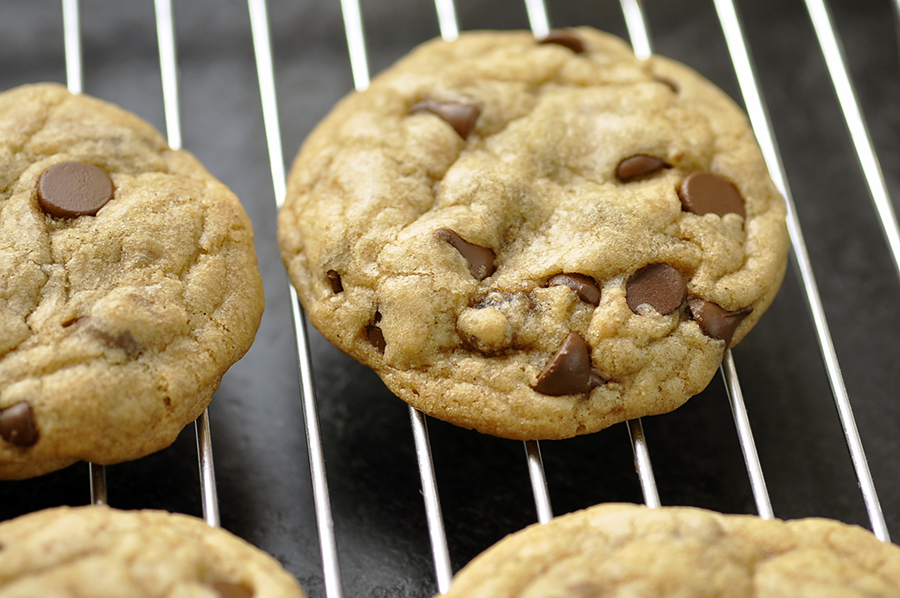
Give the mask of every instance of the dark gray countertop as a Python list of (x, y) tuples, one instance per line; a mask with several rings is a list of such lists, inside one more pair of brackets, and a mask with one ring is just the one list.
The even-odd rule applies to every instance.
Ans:
[[(219, 0), (175, 1), (184, 145), (241, 197), (254, 223), (267, 300), (262, 326), (251, 352), (228, 372), (210, 410), (222, 525), (278, 557), (315, 598), (324, 597), (286, 279), (275, 245), (275, 209), (246, 4)], [(851, 399), (890, 531), (900, 538), (900, 403), (897, 390), (900, 379), (900, 285), (804, 4), (799, 0), (741, 1), (740, 6)], [(314, 332), (311, 341), (345, 596), (430, 596), (436, 589), (407, 409), (371, 372), (341, 354)], [(825, 516), (868, 526), (864, 505), (855, 480), (796, 269), (791, 268), (776, 303), (734, 354), (775, 512), (779, 517)], [(536, 520), (522, 443), (491, 438), (431, 420), (429, 426), (454, 569), (505, 535)], [(755, 509), (722, 381), (717, 377), (706, 391), (673, 414), (643, 419), (663, 505), (699, 505), (726, 512), (753, 513)], [(352, 85), (338, 0), (270, 1), (269, 6), (285, 156), (290, 161), (309, 130)], [(82, 0), (85, 92), (119, 104), (165, 130), (152, 1)], [(831, 3), (864, 113), (896, 206), (900, 193), (900, 73), (896, 17), (890, 0), (840, 0)], [(588, 437), (542, 444), (554, 512), (558, 514), (604, 501), (642, 501), (626, 428), (621, 425)], [(13, 0), (0, 4), (0, 89), (42, 80), (66, 82), (59, 0)], [(173, 447), (142, 460), (108, 468), (109, 502), (121, 508), (151, 507), (201, 514), (193, 431), (189, 428)], [(690, 64), (739, 100), (740, 94), (712, 1), (645, 2), (656, 51)], [(380, 71), (416, 44), (439, 34), (433, 4), (425, 0), (364, 0), (362, 8), (372, 71)], [(0, 519), (58, 504), (85, 504), (89, 499), (87, 467), (82, 464), (35, 480), (0, 483)], [(590, 25), (626, 36), (618, 3), (570, 0), (548, 3), (553, 26)], [(517, 0), (456, 2), (462, 28), (528, 28), (525, 7)]]

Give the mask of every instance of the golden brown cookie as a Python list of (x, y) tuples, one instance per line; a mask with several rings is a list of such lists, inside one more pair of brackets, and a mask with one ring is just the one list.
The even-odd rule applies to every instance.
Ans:
[(709, 384), (727, 348), (742, 338), (772, 302), (784, 274), (788, 245), (784, 202), (773, 185), (744, 114), (726, 95), (688, 68), (659, 57), (639, 61), (621, 40), (586, 27), (557, 33), (541, 43), (525, 32), (471, 32), (452, 42), (429, 41), (372, 82), (368, 89), (345, 98), (307, 139), (293, 166), (279, 223), (281, 254), (312, 323), (336, 346), (376, 371), (397, 396), (432, 416), (489, 434), (518, 439), (564, 438), (599, 430), (619, 421), (673, 410)]
[(695, 508), (671, 507), (656, 509), (624, 504), (606, 504), (559, 517), (545, 525), (533, 525), (500, 541), (463, 568), (454, 578), (446, 598), (695, 598), (706, 597), (729, 598), (887, 598), (900, 595), (900, 547), (879, 541), (873, 534), (861, 528), (826, 519), (764, 520), (754, 516), (726, 515)]
[(31, 598), (42, 596), (57, 598), (303, 598), (304, 594), (294, 578), (272, 557), (221, 528), (212, 528), (200, 519), (161, 511), (122, 511), (100, 506), (74, 508), (62, 507), (29, 514), (0, 524), (0, 598)]
[(81, 95), (75, 97), (57, 84), (23, 86), (0, 94), (0, 478), (25, 478), (58, 469), (81, 459), (106, 464), (138, 458), (170, 445), (184, 426), (203, 412), (226, 370), (245, 353), (254, 339), (263, 308), (262, 284), (256, 261), (251, 224), (236, 197), (186, 152), (171, 150), (157, 131), (135, 116), (105, 102)]

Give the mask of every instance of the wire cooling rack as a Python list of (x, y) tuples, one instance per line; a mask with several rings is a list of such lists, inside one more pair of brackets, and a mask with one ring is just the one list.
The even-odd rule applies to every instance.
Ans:
[[(690, 15), (671, 19), (673, 10), (632, 0), (597, 8), (576, 1), (545, 6), (541, 0), (473, 7), (447, 0), (362, 5), (355, 0), (302, 3), (248, 1), (246, 5), (156, 2), (126, 9), (108, 2), (63, 0), (59, 40), (67, 87), (120, 102), (165, 129), (171, 146), (191, 149), (241, 196), (254, 220), (268, 299), (267, 316), (253, 351), (224, 381), (211, 410), (172, 449), (134, 464), (118, 466), (107, 491), (106, 468), (87, 466), (91, 501), (125, 507), (146, 506), (201, 513), (212, 526), (220, 523), (210, 426), (216, 428), (225, 525), (278, 556), (302, 581), (312, 597), (422, 595), (447, 591), (455, 569), (499, 537), (532, 521), (605, 500), (645, 501), (647, 505), (690, 504), (772, 517), (826, 515), (866, 525), (882, 540), (889, 540), (888, 522), (897, 517), (900, 489), (894, 478), (873, 476), (863, 446), (875, 440), (880, 464), (897, 457), (898, 424), (891, 422), (890, 386), (862, 400), (869, 434), (860, 433), (850, 403), (860, 375), (893, 382), (900, 352), (887, 350), (886, 361), (871, 361), (873, 341), (900, 330), (892, 313), (900, 265), (900, 237), (886, 179), (876, 150), (879, 128), (868, 131), (860, 97), (879, 108), (897, 99), (896, 39), (888, 28), (893, 58), (875, 72), (882, 79), (855, 92), (850, 72), (854, 56), (841, 48), (840, 24), (822, 0), (785, 8), (749, 6), (746, 28), (732, 0), (686, 3)], [(284, 198), (285, 158), (348, 85), (364, 90), (372, 72), (434, 34), (452, 40), (469, 21), (479, 27), (527, 26), (540, 38), (554, 25), (590, 24), (627, 36), (640, 57), (666, 45), (684, 62), (709, 68), (707, 74), (745, 105), (776, 185), (788, 199), (793, 268), (781, 297), (747, 340), (724, 359), (721, 380), (676, 413), (640, 421), (626, 423), (627, 439), (610, 430), (586, 439), (540, 444), (499, 441), (449, 427), (392, 402), (378, 382), (330, 348), (307, 324), (280, 268), (274, 248), (274, 208)], [(824, 208), (852, 202), (864, 223), (845, 222), (854, 242), (838, 248), (861, 254), (880, 274), (854, 270), (861, 258), (834, 266), (818, 238), (835, 229), (808, 198), (810, 175), (827, 180)], [(57, 502), (76, 503), (82, 467), (37, 481), (2, 484), (8, 516)], [(803, 135), (804, 106), (820, 106), (830, 118), (819, 126), (841, 141), (839, 159), (826, 147), (811, 147), (812, 168), (792, 137), (783, 161), (776, 130)], [(838, 327), (847, 349), (835, 342), (827, 313), (847, 314), (835, 294), (865, 303), (877, 318), (858, 317), (862, 340)], [(686, 453), (696, 460), (694, 468), (675, 457), (669, 420), (676, 429), (700, 422), (716, 427), (698, 430)], [(229, 80), (238, 105), (258, 89), (258, 105), (216, 107), (217, 76)], [(0, 64), (6, 81), (40, 72), (51, 59), (46, 50), (24, 70)], [(14, 42), (55, 28), (30, 18), (32, 30), (5, 36), (4, 55), (17, 56)], [(716, 396), (728, 402), (734, 432), (722, 432), (723, 418), (704, 419)], [(868, 13), (855, 24), (846, 7), (836, 3), (853, 40), (873, 25)], [(223, 73), (211, 53), (240, 54), (236, 73)], [(182, 122), (202, 121), (205, 113), (214, 115), (205, 134), (182, 132)], [(134, 50), (137, 63), (110, 67), (123, 46)], [(152, 56), (157, 65), (158, 91), (143, 82)], [(780, 398), (800, 400), (786, 406), (762, 396), (774, 381)], [(754, 35), (767, 68), (756, 70), (750, 48)], [(299, 388), (283, 382), (296, 353)], [(782, 45), (798, 28), (804, 52)], [(607, 456), (620, 460), (613, 476), (597, 463)], [(808, 247), (800, 222), (803, 215), (817, 237)], [(863, 60), (886, 50), (876, 44), (862, 44)], [(891, 165), (897, 166), (898, 145), (883, 142)], [(217, 150), (218, 138), (229, 138), (234, 159)], [(879, 124), (896, 132), (897, 120), (881, 111)], [(605, 483), (616, 488), (585, 494), (581, 486)], [(47, 14), (37, 3), (9, 14)], [(114, 27), (109, 45), (96, 41), (103, 27)], [(884, 509), (872, 477), (890, 492)], [(190, 30), (176, 34), (180, 6)], [(865, 8), (891, 19), (894, 6)], [(853, 384), (847, 382), (840, 363), (852, 362)], [(396, 498), (414, 485), (424, 498)], [(802, 70), (783, 68), (785, 60), (807, 61)], [(774, 472), (778, 482), (769, 493), (764, 472)], [(346, 40), (346, 58), (336, 52), (336, 36)], [(771, 118), (763, 93), (777, 96)], [(625, 442), (635, 468), (620, 461)], [(477, 472), (501, 462), (501, 474)], [(796, 206), (788, 179), (801, 187)], [(827, 97), (820, 101), (804, 93), (813, 88)], [(293, 320), (296, 337), (285, 333), (288, 317)], [(734, 464), (743, 461), (745, 474), (734, 474)], [(786, 299), (802, 307), (779, 309)], [(849, 282), (876, 287), (856, 291)], [(795, 479), (798, 463), (810, 466)], [(842, 436), (847, 451), (833, 449)], [(753, 437), (762, 428), (759, 452)], [(500, 462), (483, 451), (503, 453)], [(542, 453), (553, 453), (545, 469)], [(433, 448), (428, 429), (438, 432)], [(784, 491), (792, 482), (806, 488)], [(812, 71), (817, 87), (804, 80)], [(184, 466), (192, 452), (196, 465)], [(327, 93), (310, 93), (321, 84)]]

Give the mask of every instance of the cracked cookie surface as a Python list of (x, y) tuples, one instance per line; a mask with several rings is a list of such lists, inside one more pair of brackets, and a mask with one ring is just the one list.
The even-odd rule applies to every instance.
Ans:
[(259, 324), (263, 306), (262, 286), (256, 262), (251, 224), (237, 198), (186, 152), (171, 150), (157, 131), (136, 116), (94, 98), (73, 95), (57, 84), (25, 85), (0, 95), (0, 478), (24, 478), (55, 470), (80, 460), (109, 464), (137, 458), (170, 445), (183, 427), (203, 412), (225, 371), (249, 349)]
[(429, 41), (374, 80), (368, 90), (346, 97), (305, 141), (290, 174), (286, 202), (279, 215), (279, 242), (285, 264), (312, 323), (340, 349), (374, 369), (395, 394), (426, 413), (464, 427), (515, 439), (564, 438), (595, 431), (623, 420), (670, 411), (707, 386), (728, 346), (738, 343), (771, 303), (784, 275), (788, 245), (784, 203), (770, 179), (745, 116), (729, 98), (690, 69), (660, 57), (639, 61), (621, 40), (587, 27), (555, 33), (542, 44), (525, 32), (469, 32), (452, 42)]
[(765, 520), (750, 515), (726, 515), (696, 508), (668, 507), (656, 509), (624, 504), (604, 504), (553, 519), (548, 524), (531, 526), (507, 537), (474, 559), (456, 575), (446, 596), (472, 598), (701, 598), (805, 597), (884, 598), (900, 594), (900, 548), (859, 527), (827, 519)]
[(213, 528), (197, 518), (160, 511), (122, 511), (103, 506), (61, 507), (29, 514), (0, 524), (0, 598), (51, 596), (58, 598), (116, 598), (125, 596), (137, 598), (304, 598), (296, 581), (274, 558), (221, 528)]

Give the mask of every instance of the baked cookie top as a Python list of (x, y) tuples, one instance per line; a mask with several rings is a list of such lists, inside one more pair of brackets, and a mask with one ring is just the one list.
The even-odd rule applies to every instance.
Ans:
[(29, 514), (0, 524), (0, 598), (51, 596), (58, 598), (169, 598), (186, 597), (209, 598), (303, 598), (304, 594), (295, 580), (274, 558), (221, 528), (212, 528), (200, 519), (161, 511), (121, 511), (106, 507), (91, 506), (75, 508), (62, 507)]
[(263, 310), (262, 287), (255, 254), (251, 224), (236, 197), (186, 152), (171, 150), (157, 131), (137, 117), (107, 103), (82, 95), (74, 96), (57, 84), (23, 86), (0, 94), (0, 478), (27, 478), (83, 460), (106, 464), (138, 458), (169, 445), (184, 426), (203, 412), (226, 369), (241, 357), (253, 341)]
[(659, 57), (639, 61), (621, 40), (587, 27), (556, 33), (542, 44), (525, 32), (470, 32), (451, 42), (427, 42), (373, 81), (366, 91), (346, 97), (306, 140), (291, 170), (286, 201), (279, 215), (279, 244), (292, 281), (313, 324), (340, 349), (375, 369), (392, 391), (424, 412), (467, 428), (515, 439), (563, 438), (595, 431), (626, 419), (670, 411), (706, 387), (728, 347), (739, 341), (770, 304), (783, 278), (788, 246), (784, 202), (772, 183), (745, 116), (724, 93), (686, 67)]
[(652, 509), (637, 505), (605, 504), (553, 519), (548, 524), (531, 526), (498, 542), (462, 569), (453, 580), (446, 598), (618, 598), (696, 598), (714, 596), (720, 598), (793, 598), (800, 597), (885, 598), (900, 595), (900, 547), (880, 541), (867, 530), (828, 519), (767, 520), (745, 515), (726, 515), (695, 508), (671, 507)]

